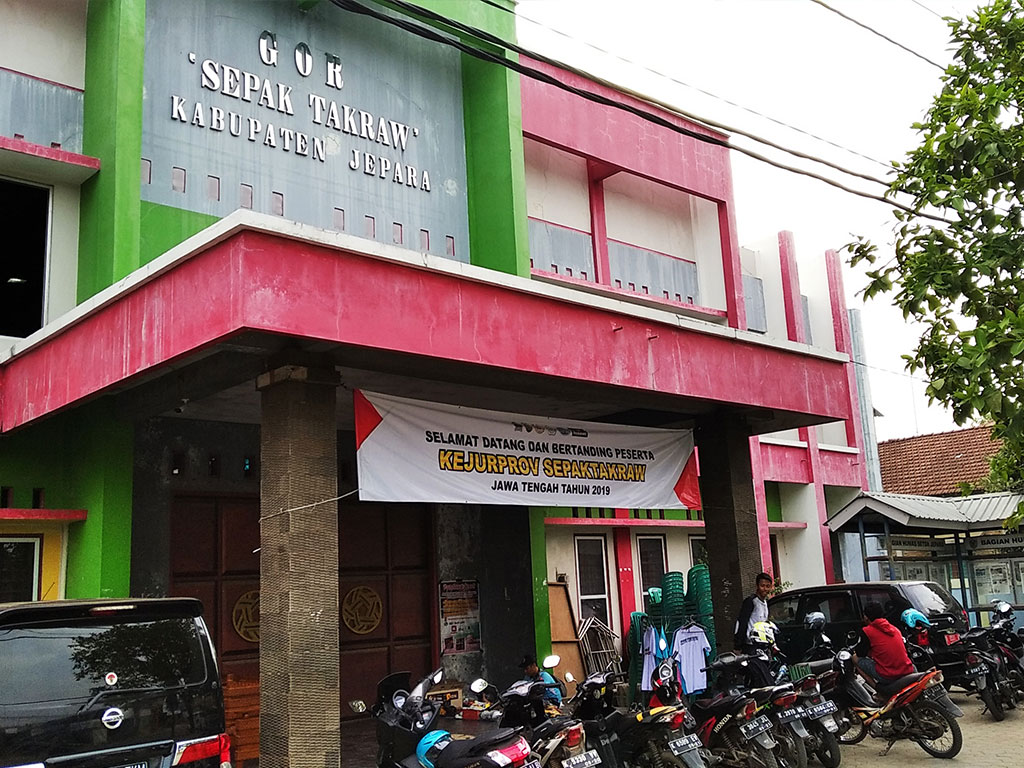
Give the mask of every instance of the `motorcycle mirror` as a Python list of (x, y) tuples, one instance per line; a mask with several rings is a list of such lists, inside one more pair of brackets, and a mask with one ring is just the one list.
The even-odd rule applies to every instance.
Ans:
[(552, 654), (544, 658), (542, 665), (544, 668), (549, 669), (556, 667), (560, 662), (560, 656), (556, 654)]
[(364, 701), (356, 699), (358, 700), (353, 700), (348, 703), (353, 712), (357, 714), (363, 714), (366, 710), (366, 706)]
[(486, 680), (482, 678), (478, 678), (470, 684), (470, 688), (473, 693), (478, 694), (482, 693), (488, 686), (488, 684)]
[(566, 672), (564, 676), (565, 681), (568, 682), (575, 682), (575, 678), (571, 672)]
[(431, 679), (434, 685), (440, 684), (444, 678), (444, 674), (443, 669), (438, 669), (432, 674)]

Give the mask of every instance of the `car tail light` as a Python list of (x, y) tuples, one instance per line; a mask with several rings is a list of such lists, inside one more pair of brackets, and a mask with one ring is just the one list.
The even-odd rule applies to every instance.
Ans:
[(222, 768), (230, 768), (231, 764), (230, 757), (230, 738), (226, 733), (211, 737), (177, 743), (174, 757), (171, 766), (175, 766), (213, 757), (219, 757), (219, 761)]
[(685, 723), (686, 717), (686, 711), (680, 711), (674, 715), (671, 721), (670, 726), (672, 730), (678, 730), (682, 728)]
[(575, 747), (582, 743), (584, 734), (584, 732), (582, 724), (577, 724), (568, 729), (565, 738), (565, 742), (568, 747)]
[(797, 699), (797, 693), (789, 693), (775, 699), (773, 703), (777, 706), (785, 708), (794, 704)]
[(755, 715), (758, 707), (756, 701), (750, 698), (746, 703), (741, 714), (742, 719), (746, 719), (748, 720)]

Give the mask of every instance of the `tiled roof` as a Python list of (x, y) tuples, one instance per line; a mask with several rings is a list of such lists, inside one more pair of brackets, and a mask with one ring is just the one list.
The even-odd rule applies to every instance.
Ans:
[(1001, 442), (991, 439), (991, 425), (984, 425), (966, 429), (880, 442), (879, 447), (883, 492), (932, 496), (959, 495), (961, 482), (976, 484), (989, 474), (988, 458), (997, 452)]

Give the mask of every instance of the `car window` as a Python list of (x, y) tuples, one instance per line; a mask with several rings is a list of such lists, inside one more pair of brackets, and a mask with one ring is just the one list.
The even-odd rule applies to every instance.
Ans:
[(799, 611), (799, 618), (801, 622), (808, 613), (817, 612), (824, 614), (826, 623), (856, 621), (858, 617), (850, 592), (843, 591), (841, 592), (817, 592), (804, 595)]
[(940, 614), (951, 614), (955, 616), (962, 616), (962, 609), (960, 605), (943, 587), (935, 583), (927, 582), (915, 584), (905, 584), (904, 588), (914, 606), (930, 618)]
[(886, 617), (891, 623), (897, 623), (903, 610), (911, 606), (909, 602), (893, 587), (885, 586), (857, 588), (856, 591), (859, 602), (859, 613), (863, 615), (864, 606), (870, 602), (877, 602), (882, 606)]
[(772, 601), (769, 606), (769, 619), (781, 627), (798, 624), (802, 621), (802, 617), (798, 617), (797, 613), (799, 601), (799, 596), (794, 596), (790, 597), (781, 597)]
[(86, 700), (113, 684), (110, 675), (115, 675), (117, 688), (171, 688), (206, 681), (206, 667), (202, 644), (195, 622), (188, 617), (128, 623), (91, 623), (87, 625), (38, 625), (0, 629), (0, 668), (4, 671), (0, 694), (0, 705), (53, 703)]

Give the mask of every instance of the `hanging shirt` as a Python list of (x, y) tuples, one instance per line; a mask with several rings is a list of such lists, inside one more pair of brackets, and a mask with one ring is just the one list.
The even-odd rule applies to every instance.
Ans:
[(680, 679), (684, 693), (690, 694), (705, 690), (707, 686), (707, 677), (703, 669), (707, 665), (706, 654), (711, 649), (704, 629), (698, 625), (692, 625), (678, 629), (674, 636), (671, 650), (676, 655)]
[(651, 679), (657, 665), (658, 641), (658, 632), (654, 627), (648, 626), (644, 631), (642, 638), (641, 651), (643, 662), (640, 685), (641, 691), (652, 691)]

